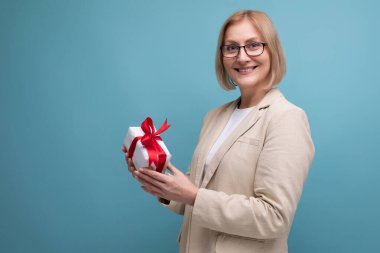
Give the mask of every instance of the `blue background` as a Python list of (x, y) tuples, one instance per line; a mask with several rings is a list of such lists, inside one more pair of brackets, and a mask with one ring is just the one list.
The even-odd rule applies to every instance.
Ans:
[(185, 171), (190, 161), (205, 111), (238, 97), (238, 91), (226, 92), (219, 88), (214, 74), (214, 55), (219, 28), (228, 16), (238, 9), (258, 9), (267, 12), (277, 27), (287, 58), (288, 72), (280, 87), (289, 100), (303, 108), (308, 115), (316, 148), (316, 154), (294, 222), (289, 240), (289, 252), (374, 252), (378, 251), (380, 203), (379, 121), (379, 20), (377, 16), (380, 5), (375, 1), (219, 1), (180, 1), (176, 0), (145, 1), (41, 1), (0, 0), (0, 252), (177, 252), (176, 238), (182, 218), (161, 207), (152, 196), (146, 195), (128, 173), (120, 148), (128, 126), (136, 126), (147, 116), (151, 116), (159, 126), (167, 117), (172, 126), (163, 136), (173, 155), (173, 164)]

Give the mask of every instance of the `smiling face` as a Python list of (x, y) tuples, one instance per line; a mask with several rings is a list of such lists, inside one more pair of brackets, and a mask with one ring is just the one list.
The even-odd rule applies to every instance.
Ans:
[[(261, 55), (253, 57), (246, 54), (245, 50), (241, 47), (239, 54), (234, 58), (227, 58), (223, 57), (223, 65), (227, 73), (237, 84), (241, 90), (249, 90), (256, 91), (265, 89), (267, 87), (270, 77), (270, 55), (267, 47), (265, 47), (264, 51)], [(264, 42), (261, 34), (249, 20), (243, 18), (243, 20), (233, 24), (228, 27), (225, 33), (223, 44), (226, 45), (236, 45), (241, 46), (249, 44), (253, 42)]]

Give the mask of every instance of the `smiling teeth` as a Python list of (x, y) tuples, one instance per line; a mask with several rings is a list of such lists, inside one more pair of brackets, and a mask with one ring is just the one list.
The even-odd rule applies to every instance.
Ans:
[(247, 72), (254, 69), (253, 67), (249, 68), (241, 68), (237, 70), (240, 72)]

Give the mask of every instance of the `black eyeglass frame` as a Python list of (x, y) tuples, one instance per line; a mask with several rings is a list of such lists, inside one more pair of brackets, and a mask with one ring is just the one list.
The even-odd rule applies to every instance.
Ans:
[[(243, 47), (245, 52), (248, 56), (253, 57), (260, 56), (264, 51), (266, 45), (267, 47), (268, 43), (262, 42), (251, 42), (251, 43), (241, 46), (237, 45), (233, 45), (239, 48), (236, 55), (232, 57), (228, 57), (223, 54), (223, 47), (228, 46), (232, 46), (231, 44), (229, 45), (221, 45), (220, 48), (221, 53), (223, 57), (228, 58), (235, 58), (239, 55), (241, 47), (242, 49)], [(247, 51), (246, 46), (253, 44), (255, 43), (260, 44), (263, 46), (262, 52), (260, 54), (256, 55), (250, 55)]]

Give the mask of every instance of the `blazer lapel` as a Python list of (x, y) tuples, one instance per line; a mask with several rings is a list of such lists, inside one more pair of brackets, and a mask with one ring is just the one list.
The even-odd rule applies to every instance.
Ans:
[(213, 145), (220, 134), (222, 132), (230, 117), (230, 116), (240, 100), (240, 98), (238, 99), (231, 105), (223, 116), (217, 127), (211, 136), (212, 136), (204, 147), (201, 151), (201, 156), (198, 162), (198, 168), (200, 169), (200, 173), (196, 173), (198, 174), (196, 181), (197, 185), (202, 188), (206, 187), (212, 177), (217, 169), (220, 162), (225, 154), (231, 147), (235, 143), (237, 139), (247, 131), (259, 120), (261, 116), (264, 112), (276, 98), (282, 96), (281, 92), (277, 88), (273, 88), (272, 90), (268, 92), (264, 98), (253, 109), (247, 116), (248, 120), (243, 120), (231, 134), (223, 143), (219, 148), (212, 159), (209, 164), (205, 175), (202, 182), (200, 182), (205, 162), (208, 154)]
[(196, 168), (197, 171), (195, 180), (195, 184), (198, 186), (200, 185), (202, 178), (202, 173), (205, 163), (207, 156), (213, 145), (223, 130), (227, 123), (230, 117), (240, 100), (240, 97), (230, 104), (227, 108), (218, 119), (217, 121), (212, 122), (213, 124), (207, 131), (204, 135), (205, 136), (200, 146), (201, 147), (200, 154), (198, 159)]
[(255, 108), (246, 116), (250, 118), (247, 122), (241, 123), (238, 126), (231, 134), (223, 143), (219, 148), (212, 159), (211, 160), (209, 164), (205, 175), (200, 187), (206, 187), (206, 186), (212, 177), (216, 170), (220, 162), (225, 154), (239, 137), (243, 134), (252, 126), (257, 122), (260, 117), (258, 108)]

